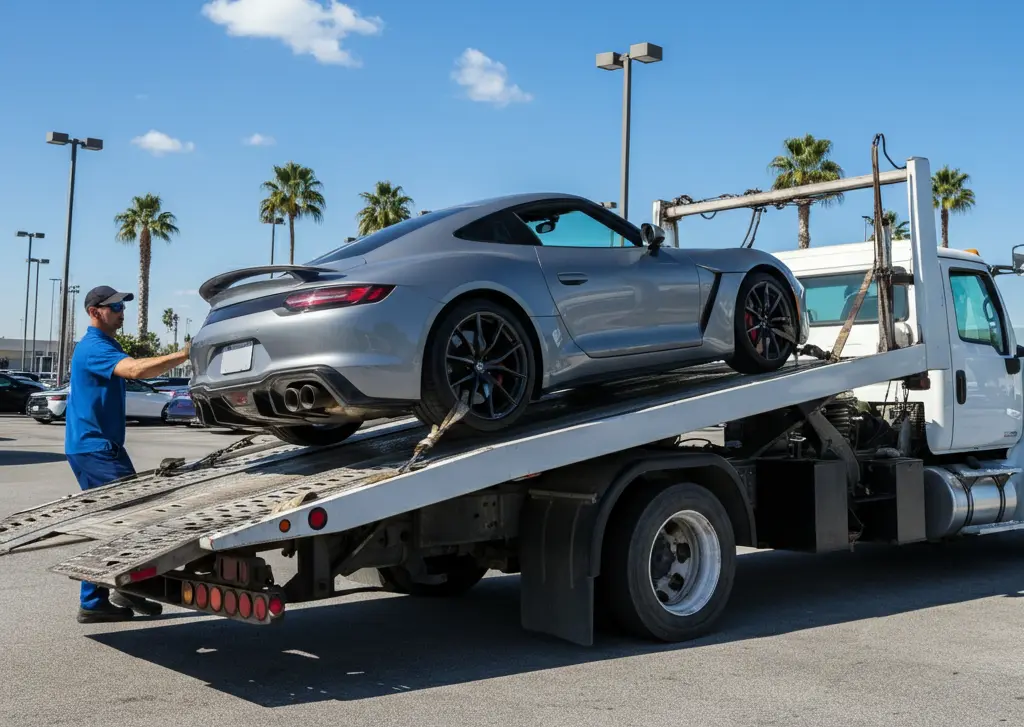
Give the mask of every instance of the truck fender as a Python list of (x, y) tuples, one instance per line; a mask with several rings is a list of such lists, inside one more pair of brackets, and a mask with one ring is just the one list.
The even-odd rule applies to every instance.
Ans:
[(546, 472), (529, 490), (521, 512), (520, 533), (521, 621), (524, 629), (552, 635), (585, 646), (593, 644), (594, 604), (594, 582), (600, 574), (602, 546), (605, 531), (619, 499), (638, 478), (658, 472), (685, 470), (692, 481), (708, 489), (721, 501), (734, 525), (737, 545), (756, 543), (755, 523), (752, 506), (742, 479), (734, 466), (722, 456), (703, 452), (688, 453), (646, 449), (624, 452)]

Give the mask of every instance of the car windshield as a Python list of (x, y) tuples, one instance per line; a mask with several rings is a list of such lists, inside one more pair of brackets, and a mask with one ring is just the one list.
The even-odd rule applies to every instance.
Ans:
[(366, 254), (384, 245), (427, 225), (467, 209), (466, 207), (453, 207), (410, 218), (395, 224), (346, 244), (305, 264), (312, 266), (327, 264), (347, 258), (356, 257)]

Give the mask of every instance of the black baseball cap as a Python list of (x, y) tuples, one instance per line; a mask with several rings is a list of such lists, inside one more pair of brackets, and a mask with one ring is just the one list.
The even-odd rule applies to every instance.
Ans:
[(85, 309), (95, 306), (97, 307), (114, 303), (132, 301), (135, 296), (131, 293), (122, 293), (109, 286), (98, 286), (89, 291), (85, 298)]

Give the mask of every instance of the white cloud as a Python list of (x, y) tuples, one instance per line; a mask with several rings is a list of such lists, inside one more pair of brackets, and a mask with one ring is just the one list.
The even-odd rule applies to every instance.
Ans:
[(382, 31), (383, 21), (378, 17), (363, 17), (350, 7), (335, 0), (212, 0), (202, 6), (202, 13), (213, 22), (226, 27), (228, 34), (234, 36), (278, 39), (290, 47), (295, 54), (310, 54), (320, 63), (356, 67), (362, 64), (341, 46), (341, 41), (350, 34), (373, 35)]
[(243, 140), (243, 144), (250, 146), (268, 146), (273, 145), (276, 143), (273, 137), (263, 135), (259, 133), (255, 133)]
[(530, 102), (533, 98), (532, 94), (525, 92), (517, 85), (509, 83), (506, 67), (501, 63), (493, 60), (480, 51), (472, 48), (468, 48), (455, 60), (456, 67), (451, 76), (456, 83), (466, 88), (468, 97), (474, 101), (491, 103), (498, 107), (504, 107), (513, 102)]
[(161, 156), (167, 153), (185, 153), (193, 151), (195, 147), (193, 142), (183, 142), (164, 133), (156, 130), (150, 130), (145, 134), (132, 139), (131, 143), (151, 153), (155, 156)]

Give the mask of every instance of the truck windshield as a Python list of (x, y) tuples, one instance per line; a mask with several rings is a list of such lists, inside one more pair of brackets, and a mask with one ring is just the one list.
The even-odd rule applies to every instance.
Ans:
[(305, 264), (313, 266), (326, 264), (347, 258), (364, 255), (392, 241), (434, 222), (466, 209), (465, 207), (452, 207), (407, 219), (337, 248)]
[[(851, 311), (866, 271), (849, 273), (808, 276), (799, 278), (806, 291), (806, 302), (812, 326), (842, 325)], [(877, 284), (872, 281), (854, 323), (877, 323), (878, 318)], [(895, 285), (893, 289), (894, 299), (893, 313), (895, 322), (905, 321), (908, 317), (908, 291), (906, 285)]]

